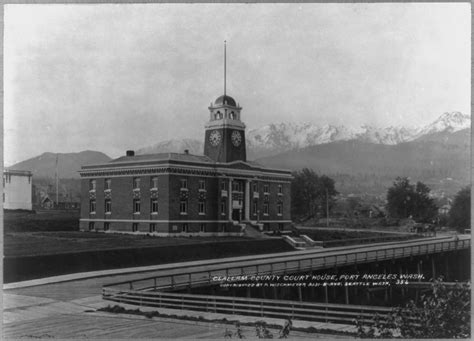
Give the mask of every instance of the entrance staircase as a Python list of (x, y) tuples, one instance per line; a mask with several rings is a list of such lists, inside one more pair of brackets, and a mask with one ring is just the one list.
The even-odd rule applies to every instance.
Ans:
[(282, 237), (285, 241), (294, 247), (298, 249), (304, 249), (318, 247), (322, 247), (319, 242), (314, 241), (309, 237), (305, 235), (295, 236), (290, 236), (286, 235)]

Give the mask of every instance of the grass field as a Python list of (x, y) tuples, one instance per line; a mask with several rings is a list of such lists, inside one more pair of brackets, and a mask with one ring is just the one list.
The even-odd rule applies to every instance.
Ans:
[(44, 232), (7, 232), (4, 236), (4, 256), (31, 256), (102, 250), (127, 249), (153, 247), (193, 245), (205, 243), (234, 241), (237, 242), (243, 242), (249, 238), (241, 237), (201, 237), (197, 238), (175, 237), (164, 238), (156, 237), (151, 237), (144, 235), (108, 234), (103, 233), (72, 231), (48, 231)]
[(382, 237), (388, 235), (385, 233), (369, 231), (365, 232), (359, 231), (337, 230), (327, 230), (317, 229), (319, 230), (310, 229), (298, 228), (301, 234), (307, 234), (310, 238), (314, 238), (314, 240), (323, 241), (341, 240), (348, 239), (368, 238), (375, 237)]
[(80, 216), (78, 211), (57, 211), (53, 210), (33, 212), (21, 211), (10, 211), (6, 210), (4, 213), (4, 232), (43, 231), (79, 231), (79, 220)]

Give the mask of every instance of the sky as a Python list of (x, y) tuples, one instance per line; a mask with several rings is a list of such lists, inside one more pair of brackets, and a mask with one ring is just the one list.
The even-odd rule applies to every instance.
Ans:
[(227, 93), (243, 107), (241, 119), (251, 129), (278, 122), (307, 122), (320, 125), (329, 124), (356, 127), (366, 124), (378, 127), (399, 126), (422, 126), (430, 123), (445, 112), (458, 111), (470, 114), (471, 44), (470, 3), (412, 3), (296, 4), (44, 4), (5, 5), (4, 56), (4, 164), (8, 166), (46, 152), (78, 152), (84, 150), (97, 150), (115, 158), (129, 149), (136, 149), (174, 138), (204, 138), (204, 126), (209, 117), (208, 105), (223, 93), (223, 41), (227, 40)]

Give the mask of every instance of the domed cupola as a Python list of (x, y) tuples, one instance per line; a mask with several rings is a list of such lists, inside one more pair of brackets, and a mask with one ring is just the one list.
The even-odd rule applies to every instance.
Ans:
[(231, 97), (226, 95), (224, 95), (217, 98), (214, 103), (214, 106), (227, 105), (235, 107), (237, 107), (236, 101)]

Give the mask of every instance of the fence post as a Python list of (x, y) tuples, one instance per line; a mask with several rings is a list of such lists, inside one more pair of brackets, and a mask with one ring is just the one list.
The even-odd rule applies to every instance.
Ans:
[(174, 285), (175, 283), (174, 279), (174, 275), (171, 275), (171, 288), (174, 289)]
[(261, 317), (265, 316), (264, 315), (263, 310), (263, 303), (261, 300)]
[(133, 290), (133, 283), (131, 280), (129, 283), (129, 290)]
[(156, 277), (154, 277), (154, 291), (156, 291), (157, 283)]

